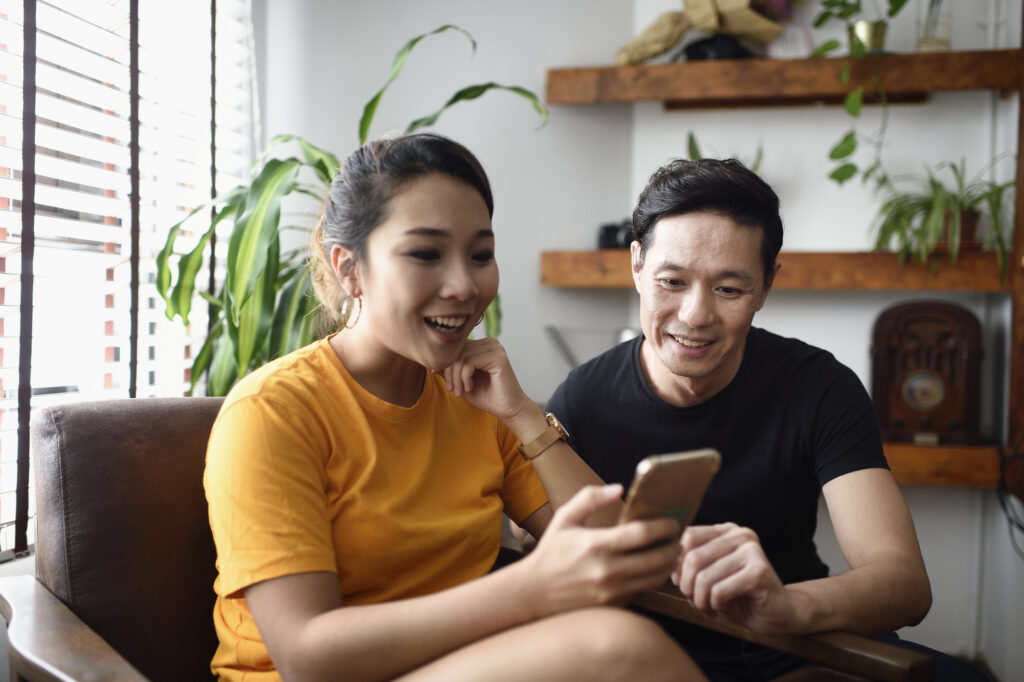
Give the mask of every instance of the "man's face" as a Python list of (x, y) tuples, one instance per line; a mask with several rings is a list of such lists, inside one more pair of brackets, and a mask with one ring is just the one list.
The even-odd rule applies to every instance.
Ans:
[(671, 404), (688, 405), (703, 402), (727, 386), (740, 367), (746, 340), (754, 315), (763, 305), (768, 292), (760, 252), (763, 230), (738, 225), (729, 218), (707, 212), (663, 217), (656, 223), (641, 267), (638, 241), (631, 245), (634, 282), (641, 300), (641, 325), (646, 338), (641, 348), (641, 363), (654, 392)]

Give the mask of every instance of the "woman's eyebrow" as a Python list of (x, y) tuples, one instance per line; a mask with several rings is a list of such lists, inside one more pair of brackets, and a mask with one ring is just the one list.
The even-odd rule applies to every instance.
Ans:
[[(412, 235), (438, 237), (446, 237), (450, 236), (450, 231), (442, 228), (429, 227), (425, 226), (411, 228), (404, 233), (407, 235)], [(493, 230), (489, 228), (478, 230), (474, 236), (475, 238), (486, 237), (492, 238), (495, 236)]]

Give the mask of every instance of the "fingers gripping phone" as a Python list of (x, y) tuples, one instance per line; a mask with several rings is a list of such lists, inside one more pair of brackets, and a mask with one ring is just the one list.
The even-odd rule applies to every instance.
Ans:
[(663, 516), (678, 521), (681, 530), (691, 523), (699, 508), (704, 495), (715, 473), (720, 469), (721, 455), (716, 449), (708, 448), (692, 451), (650, 456), (640, 461), (628, 492), (619, 522)]

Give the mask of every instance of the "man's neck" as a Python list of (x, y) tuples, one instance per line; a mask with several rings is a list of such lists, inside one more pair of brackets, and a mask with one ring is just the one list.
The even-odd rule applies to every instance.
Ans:
[(640, 346), (640, 363), (645, 379), (654, 393), (668, 404), (679, 407), (689, 407), (705, 402), (723, 390), (732, 382), (739, 370), (745, 351), (745, 345), (736, 356), (736, 361), (729, 366), (723, 367), (711, 374), (703, 377), (680, 376), (669, 371), (660, 360), (650, 344), (645, 339)]

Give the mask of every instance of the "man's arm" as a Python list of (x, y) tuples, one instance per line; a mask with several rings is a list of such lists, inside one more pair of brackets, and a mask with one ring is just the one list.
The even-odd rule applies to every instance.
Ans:
[(699, 609), (722, 612), (729, 618), (756, 631), (769, 634), (801, 634), (831, 630), (843, 630), (868, 635), (881, 634), (921, 620), (931, 606), (931, 590), (909, 511), (888, 469), (872, 468), (848, 473), (825, 484), (823, 491), (839, 544), (851, 570), (828, 578), (783, 585), (767, 560), (754, 532), (732, 524), (690, 527), (684, 533), (682, 541), (684, 553), (681, 569), (673, 578)]
[(930, 585), (910, 512), (890, 472), (886, 469), (874, 468), (852, 472), (832, 480), (822, 488), (838, 544), (851, 570), (833, 577), (790, 586), (799, 605), (803, 597), (810, 608), (800, 614), (812, 631), (839, 629), (872, 635), (919, 623), (930, 609), (932, 597)]

